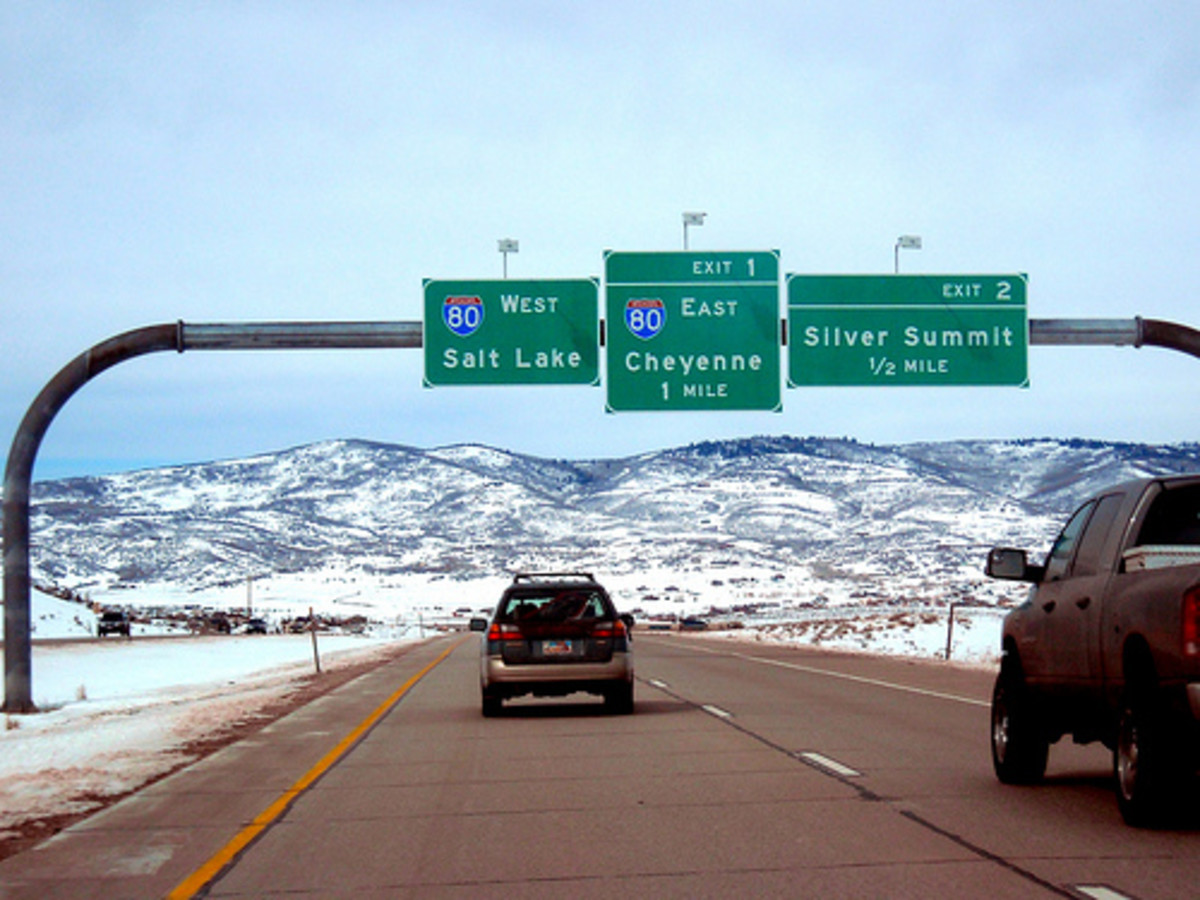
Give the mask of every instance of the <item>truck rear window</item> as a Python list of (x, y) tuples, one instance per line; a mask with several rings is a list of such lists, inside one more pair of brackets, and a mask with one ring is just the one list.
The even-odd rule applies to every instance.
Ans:
[(1138, 536), (1137, 545), (1171, 545), (1200, 546), (1200, 484), (1192, 484), (1164, 491), (1155, 499)]

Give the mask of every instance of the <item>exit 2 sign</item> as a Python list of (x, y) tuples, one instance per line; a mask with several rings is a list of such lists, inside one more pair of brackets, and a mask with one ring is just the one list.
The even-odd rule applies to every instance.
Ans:
[(1026, 301), (1027, 278), (1022, 275), (925, 275), (913, 276), (789, 275), (787, 279), (789, 386), (937, 386), (1028, 385), (1028, 325)]

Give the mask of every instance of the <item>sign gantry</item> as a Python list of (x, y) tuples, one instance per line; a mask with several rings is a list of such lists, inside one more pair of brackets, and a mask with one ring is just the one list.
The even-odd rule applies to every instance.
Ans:
[[(30, 497), (33, 468), (41, 441), (59, 411), (80, 388), (109, 367), (145, 354), (169, 351), (215, 350), (420, 348), (423, 344), (422, 322), (302, 322), (190, 324), (181, 321), (145, 327), (112, 337), (84, 351), (60, 370), (35, 397), (12, 439), (4, 475), (3, 505), (5, 713), (35, 712), (32, 691), (30, 525)], [(1200, 331), (1175, 323), (1138, 317), (1130, 320), (1029, 320), (1028, 328), (1030, 344), (1075, 345), (1156, 346), (1176, 350), (1200, 359)]]

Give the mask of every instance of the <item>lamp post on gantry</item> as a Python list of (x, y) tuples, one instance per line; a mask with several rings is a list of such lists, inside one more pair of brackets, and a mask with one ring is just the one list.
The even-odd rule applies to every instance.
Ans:
[(911, 249), (918, 250), (922, 249), (922, 238), (918, 235), (902, 235), (897, 238), (894, 248), (894, 273), (898, 275), (899, 269), (899, 251), (902, 249)]
[(897, 238), (894, 249), (894, 271), (897, 275), (899, 271), (899, 253), (900, 249), (909, 249), (920, 250), (922, 247), (922, 237), (915, 235), (902, 235)]
[(503, 255), (503, 277), (507, 279), (507, 257), (509, 253), (515, 253), (519, 252), (519, 241), (514, 239), (498, 239), (498, 251)]
[(683, 249), (688, 251), (688, 226), (703, 226), (707, 213), (701, 212), (685, 212), (682, 214), (683, 230)]

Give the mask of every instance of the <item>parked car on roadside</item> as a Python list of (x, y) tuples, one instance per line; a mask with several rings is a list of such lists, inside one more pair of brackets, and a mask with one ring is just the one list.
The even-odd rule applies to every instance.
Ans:
[(519, 573), (505, 590), (490, 619), (472, 618), (470, 630), (482, 632), (480, 676), (483, 714), (490, 717), (500, 713), (504, 700), (524, 695), (563, 696), (582, 691), (602, 696), (609, 711), (630, 714), (634, 708), (634, 671), (632, 649), (632, 616), (619, 614), (606, 590), (588, 573)]

